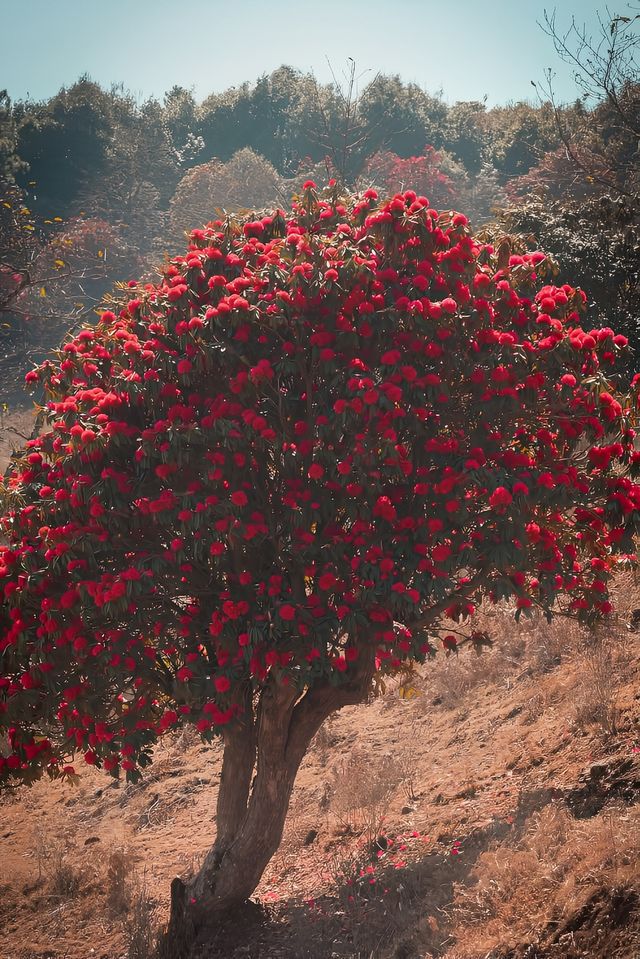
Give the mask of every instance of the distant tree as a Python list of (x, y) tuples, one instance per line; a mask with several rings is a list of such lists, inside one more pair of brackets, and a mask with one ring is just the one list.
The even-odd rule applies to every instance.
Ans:
[(162, 124), (169, 133), (173, 147), (183, 169), (194, 164), (204, 148), (204, 141), (198, 133), (197, 105), (192, 92), (176, 85), (165, 94), (163, 105)]
[(543, 28), (552, 39), (558, 56), (571, 66), (576, 81), (582, 91), (581, 106), (569, 119), (557, 105), (553, 88), (553, 75), (549, 72), (544, 92), (553, 106), (558, 133), (567, 154), (586, 181), (599, 184), (604, 191), (635, 197), (640, 189), (638, 146), (640, 135), (640, 7), (636, 4), (627, 4), (628, 15), (613, 15), (607, 10), (600, 15), (598, 29), (592, 33), (573, 16), (568, 26), (561, 27), (556, 12), (545, 15)]
[(367, 152), (371, 154), (379, 150), (389, 150), (403, 157), (419, 155), (426, 143), (442, 146), (445, 139), (445, 130), (448, 113), (447, 107), (439, 97), (429, 95), (415, 84), (404, 84), (399, 76), (378, 75), (363, 89), (359, 110), (363, 123), (368, 131)]
[(487, 159), (499, 173), (503, 181), (527, 173), (541, 158), (545, 153), (560, 146), (560, 140), (553, 108), (551, 103), (543, 103), (537, 106), (527, 103), (522, 102), (499, 107), (495, 107), (486, 112), (483, 122), (486, 130)]
[[(137, 241), (148, 248), (161, 232), (162, 216), (186, 163), (199, 148), (195, 135), (175, 143), (171, 122), (177, 138), (181, 137), (189, 120), (188, 95), (183, 96), (174, 90), (165, 107), (154, 100), (139, 102), (120, 86), (105, 91), (85, 77), (44, 103), (18, 105), (13, 111), (17, 134), (16, 152), (24, 162), (24, 171), (19, 174), (20, 186), (29, 189), (31, 205), (42, 218), (54, 212), (65, 219), (87, 213), (114, 222), (137, 237)], [(184, 122), (182, 127), (177, 117), (181, 95)]]
[(68, 342), (59, 355), (29, 376), (45, 390), (48, 428), (14, 461), (6, 478), (5, 546), (0, 549), (0, 724), (9, 733), (0, 773), (9, 782), (73, 775), (72, 754), (80, 751), (85, 762), (137, 781), (159, 736), (186, 723), (224, 742), (215, 843), (192, 881), (173, 880), (170, 937), (184, 951), (190, 929), (251, 896), (280, 841), (296, 773), (314, 735), (334, 710), (369, 698), (375, 676), (394, 674), (444, 647), (486, 643), (486, 636), (462, 625), (482, 600), (510, 599), (518, 617), (536, 610), (596, 622), (611, 609), (607, 586), (619, 560), (633, 551), (640, 504), (635, 432), (639, 382), (625, 395), (625, 339), (606, 328), (587, 334), (580, 323), (584, 297), (576, 288), (544, 284), (544, 253), (507, 256), (473, 239), (462, 214), (435, 214), (409, 190), (378, 206), (375, 194), (319, 197), (309, 182), (291, 214), (229, 219), (192, 232), (188, 252), (169, 263), (159, 283), (131, 289), (129, 302)]
[(74, 211), (73, 204), (80, 191), (88, 182), (99, 179), (105, 168), (109, 144), (113, 138), (112, 98), (86, 76), (68, 88), (64, 88), (46, 103), (24, 105), (22, 118), (17, 131), (17, 153), (27, 165), (26, 172), (20, 176), (20, 184), (25, 188), (28, 181), (35, 181), (34, 206), (43, 216), (53, 211), (64, 218)]
[(355, 60), (350, 59), (348, 67), (340, 80), (335, 75), (332, 83), (323, 88), (317, 87), (317, 109), (321, 120), (316, 136), (322, 154), (339, 182), (353, 187), (361, 173), (367, 158), (371, 153), (375, 143), (379, 141), (380, 133), (375, 124), (369, 123), (363, 110), (364, 96), (359, 87), (360, 78), (357, 73)]
[(26, 166), (17, 153), (17, 143), (18, 139), (16, 119), (12, 102), (6, 90), (0, 90), (0, 188), (14, 183), (16, 174), (26, 171)]
[(206, 98), (200, 106), (198, 130), (203, 139), (204, 145), (200, 160), (204, 162), (215, 158), (225, 162), (240, 149), (252, 146), (257, 132), (254, 124), (261, 121), (255, 114), (252, 99), (252, 90), (249, 83), (244, 83), (239, 87), (229, 89), (219, 94), (214, 94)]
[(443, 139), (445, 146), (472, 176), (478, 175), (486, 164), (487, 140), (487, 133), (484, 119), (486, 112), (485, 103), (476, 101), (462, 101), (454, 104), (447, 112)]
[(157, 252), (164, 230), (166, 208), (181, 176), (181, 158), (173, 143), (162, 106), (152, 99), (139, 104), (132, 96), (122, 91), (114, 91), (112, 113), (115, 135), (109, 145), (104, 170), (99, 178), (88, 181), (84, 190), (79, 194), (78, 203), (93, 216), (106, 219), (117, 225), (130, 245), (137, 245), (143, 253)]
[(283, 181), (273, 166), (264, 158), (259, 156), (252, 150), (246, 148), (239, 151), (226, 163), (216, 160), (197, 166), (188, 171), (178, 185), (169, 207), (168, 236), (173, 243), (183, 241), (185, 234), (192, 228), (194, 223), (205, 224), (221, 215), (223, 211), (230, 212), (252, 208), (256, 209), (275, 204), (281, 199)]
[(404, 159), (389, 151), (380, 151), (367, 159), (363, 168), (362, 177), (364, 181), (382, 190), (386, 196), (405, 189), (411, 184), (418, 194), (426, 196), (435, 209), (451, 208), (456, 198), (455, 182), (442, 170), (442, 155), (431, 146), (425, 146), (419, 155)]
[(287, 66), (282, 66), (269, 75), (258, 80), (253, 92), (254, 134), (247, 145), (270, 161), (280, 174), (292, 175), (303, 158), (312, 155), (316, 161), (321, 158), (317, 138), (317, 133), (321, 119), (317, 101), (317, 87), (315, 79), (309, 74), (304, 74)]

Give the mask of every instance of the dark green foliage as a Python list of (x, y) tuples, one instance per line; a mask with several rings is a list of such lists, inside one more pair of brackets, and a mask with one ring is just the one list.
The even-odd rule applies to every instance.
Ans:
[(485, 122), (485, 104), (477, 101), (457, 102), (447, 111), (445, 135), (447, 147), (470, 174), (475, 175), (481, 172), (487, 151), (488, 137)]
[(393, 152), (404, 158), (419, 154), (427, 143), (440, 147), (444, 145), (446, 139), (445, 128), (448, 111), (446, 104), (438, 97), (431, 96), (415, 84), (404, 84), (398, 76), (386, 76), (380, 75), (373, 80), (363, 93), (360, 108), (363, 125), (368, 133), (368, 155), (380, 150), (393, 148)]
[(47, 103), (29, 105), (18, 130), (17, 153), (28, 165), (28, 172), (22, 175), (22, 186), (28, 181), (35, 181), (37, 188), (37, 201), (41, 210), (68, 210), (82, 185), (91, 177), (99, 177), (105, 169), (109, 139), (112, 131), (110, 120), (111, 108), (110, 97), (96, 84), (85, 77), (68, 89), (63, 89)]
[(23, 170), (25, 165), (17, 153), (17, 127), (12, 102), (6, 90), (0, 90), (0, 184), (7, 185), (13, 184), (15, 176)]
[(635, 351), (634, 365), (636, 370), (640, 348), (640, 206), (637, 201), (604, 195), (574, 203), (546, 202), (534, 199), (504, 213), (502, 221), (508, 231), (529, 237), (533, 246), (543, 248), (555, 258), (559, 271), (555, 281), (559, 283), (567, 282), (569, 277), (588, 294), (588, 311), (585, 325), (609, 325), (627, 335)]
[(499, 172), (504, 181), (512, 177), (523, 175), (540, 160), (543, 154), (558, 147), (561, 142), (551, 104), (545, 103), (538, 107), (523, 102), (500, 107), (496, 107), (487, 114), (485, 119), (487, 151), (487, 158)]

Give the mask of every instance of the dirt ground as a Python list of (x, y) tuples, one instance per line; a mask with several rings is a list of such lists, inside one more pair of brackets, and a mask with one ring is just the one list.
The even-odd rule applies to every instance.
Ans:
[[(550, 626), (536, 619), (515, 625), (510, 609), (489, 609), (480, 614), (496, 645), (479, 657), (470, 652), (439, 658), (406, 680), (396, 679), (370, 705), (345, 709), (322, 727), (299, 773), (283, 843), (248, 908), (210, 931), (195, 951), (201, 958), (325, 959), (345, 957), (368, 959), (579, 959), (638, 959), (640, 955), (640, 634), (627, 627), (640, 603), (640, 589), (630, 573), (617, 580), (617, 618), (594, 638), (567, 624)], [(86, 766), (78, 786), (44, 783), (0, 798), (0, 956), (4, 959), (148, 959), (154, 931), (166, 921), (171, 878), (195, 869), (215, 837), (215, 802), (222, 753), (188, 730), (164, 742), (142, 784), (130, 787)], [(4, 423), (28, 434), (30, 413), (24, 412)], [(20, 437), (0, 429), (0, 456)]]

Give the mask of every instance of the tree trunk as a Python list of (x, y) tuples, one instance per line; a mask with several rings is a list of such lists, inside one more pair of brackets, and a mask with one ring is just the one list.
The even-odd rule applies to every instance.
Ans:
[[(301, 697), (293, 687), (273, 681), (263, 690), (254, 722), (251, 709), (226, 735), (217, 811), (217, 837), (199, 872), (187, 883), (175, 878), (172, 884), (171, 916), (167, 936), (174, 956), (187, 956), (196, 931), (220, 915), (245, 902), (255, 890), (270, 860), (280, 845), (291, 795), (299, 767), (313, 737), (327, 717), (342, 706), (362, 702), (370, 688), (371, 668), (360, 669), (351, 683), (336, 688), (326, 684), (309, 690)], [(255, 760), (256, 776), (250, 784)]]
[(212, 857), (211, 865), (215, 865), (232, 843), (246, 814), (256, 756), (256, 733), (252, 710), (251, 698), (249, 696), (245, 706), (245, 713), (239, 720), (228, 727), (223, 738), (224, 744), (223, 758), (216, 811), (217, 834), (215, 843), (206, 858), (202, 868), (206, 868), (208, 859)]

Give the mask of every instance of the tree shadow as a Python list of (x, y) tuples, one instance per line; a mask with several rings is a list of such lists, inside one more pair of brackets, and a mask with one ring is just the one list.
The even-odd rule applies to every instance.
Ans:
[[(463, 839), (440, 835), (437, 849), (420, 855), (417, 849), (407, 851), (407, 862), (398, 863), (401, 854), (396, 851), (391, 862), (364, 858), (354, 872), (354, 876), (333, 892), (305, 902), (293, 898), (272, 906), (250, 902), (243, 909), (225, 917), (201, 935), (192, 953), (193, 959), (369, 959), (384, 955), (400, 959), (421, 959), (426, 954), (439, 957), (451, 944), (452, 906), (457, 884), (474, 884), (472, 873), (479, 856), (494, 843), (516, 834), (518, 823), (496, 820), (486, 827), (475, 831)], [(532, 796), (526, 808), (540, 807), (548, 800), (547, 791), (541, 790), (541, 796)], [(522, 823), (530, 812), (523, 807)]]

